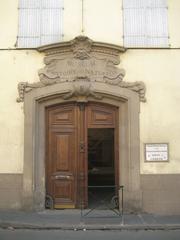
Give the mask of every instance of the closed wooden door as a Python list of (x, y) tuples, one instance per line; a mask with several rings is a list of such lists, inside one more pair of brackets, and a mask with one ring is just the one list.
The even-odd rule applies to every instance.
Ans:
[(46, 182), (47, 194), (53, 198), (54, 202), (54, 208), (75, 208), (76, 202), (76, 191), (77, 185), (76, 181), (77, 165), (77, 156), (76, 152), (77, 146), (77, 128), (76, 107), (72, 104), (64, 105), (52, 107), (47, 109), (46, 115), (47, 127), (47, 134), (46, 138), (47, 142), (47, 148), (46, 171)]
[(87, 132), (88, 128), (116, 128), (117, 108), (106, 105), (91, 103), (85, 104), (70, 103), (51, 107), (46, 108), (46, 194), (52, 197), (54, 206), (54, 208), (73, 208), (88, 207), (88, 174), (87, 151), (88, 153), (87, 145)]

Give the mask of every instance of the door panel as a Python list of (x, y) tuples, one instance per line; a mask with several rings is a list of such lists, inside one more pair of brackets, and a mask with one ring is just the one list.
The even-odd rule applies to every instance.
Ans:
[(75, 150), (76, 146), (76, 129), (75, 114), (76, 110), (73, 104), (68, 106), (64, 106), (47, 109), (47, 124), (48, 128), (47, 132), (48, 146), (47, 161), (46, 165), (47, 167), (46, 171), (47, 179), (46, 183), (47, 187), (47, 194), (53, 197), (54, 203), (54, 208), (75, 208), (76, 196), (76, 183), (75, 179), (77, 159)]
[(49, 118), (49, 123), (51, 127), (57, 125), (62, 127), (63, 125), (66, 126), (68, 125), (68, 127), (73, 126), (71, 127), (75, 126), (75, 110), (74, 105), (69, 105), (71, 106), (63, 106), (56, 109), (56, 107), (53, 111), (52, 109)]
[[(57, 159), (56, 168), (59, 171), (68, 171), (70, 168), (71, 163), (70, 159), (72, 158), (71, 154), (69, 154), (69, 150), (71, 138), (73, 138), (72, 134), (62, 133), (59, 136), (57, 133), (56, 138), (56, 154), (55, 158)], [(60, 146), (62, 147), (59, 147)]]
[(114, 128), (116, 123), (116, 108), (111, 106), (106, 105), (102, 105), (92, 104), (92, 103), (88, 105), (87, 114), (88, 124), (88, 128)]

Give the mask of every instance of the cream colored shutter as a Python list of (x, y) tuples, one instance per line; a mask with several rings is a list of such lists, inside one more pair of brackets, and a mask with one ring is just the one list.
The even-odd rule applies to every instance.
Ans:
[(127, 47), (168, 47), (168, 27), (167, 10), (168, 12), (167, 5), (167, 0), (123, 0), (123, 11), (124, 33), (124, 46)]
[(19, 24), (18, 43), (18, 47), (25, 48), (33, 48), (42, 45), (60, 41), (62, 38), (62, 26), (63, 0), (19, 0)]

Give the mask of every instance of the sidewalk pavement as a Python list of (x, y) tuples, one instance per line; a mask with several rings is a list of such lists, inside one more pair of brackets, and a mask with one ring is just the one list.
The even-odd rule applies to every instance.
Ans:
[(49, 229), (78, 230), (171, 230), (180, 229), (180, 215), (176, 215), (166, 216), (150, 214), (125, 214), (121, 216), (116, 215), (114, 212), (106, 210), (98, 210), (92, 212), (86, 216), (84, 216), (87, 210), (83, 210), (82, 215), (80, 210), (46, 210), (41, 212), (33, 212), (11, 211), (0, 211), (0, 228), (17, 229)]

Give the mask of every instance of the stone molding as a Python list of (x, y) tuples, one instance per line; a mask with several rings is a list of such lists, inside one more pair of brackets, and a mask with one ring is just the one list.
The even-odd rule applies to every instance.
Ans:
[(95, 42), (84, 36), (79, 36), (71, 41), (48, 45), (37, 49), (41, 52), (45, 52), (45, 57), (44, 59), (45, 67), (38, 71), (40, 81), (32, 83), (24, 82), (19, 82), (18, 87), (19, 97), (17, 98), (17, 102), (23, 102), (25, 94), (33, 89), (45, 87), (60, 83), (71, 82), (71, 88), (68, 94), (61, 97), (65, 100), (75, 96), (78, 101), (88, 101), (89, 95), (95, 99), (101, 99), (101, 96), (94, 92), (93, 87), (93, 83), (96, 82), (104, 83), (108, 85), (114, 85), (120, 88), (126, 88), (139, 94), (140, 101), (144, 102), (146, 101), (145, 96), (146, 89), (144, 83), (139, 81), (137, 82), (129, 82), (123, 81), (125, 74), (125, 70), (119, 67), (120, 61), (120, 54), (126, 51), (124, 48), (115, 45)]
[[(23, 209), (36, 210), (44, 210), (45, 192), (45, 178), (46, 138), (46, 132), (45, 113), (47, 107), (55, 105), (63, 105), (67, 102), (73, 102), (77, 101), (76, 91), (75, 90), (71, 97), (66, 95), (70, 93), (72, 82), (63, 82), (65, 83), (54, 84), (46, 88), (37, 88), (32, 91), (25, 94), (24, 105), (24, 154), (23, 187), (22, 199)], [(106, 83), (94, 82), (90, 89), (98, 96), (103, 96), (103, 98), (95, 100), (88, 90), (87, 93), (89, 102), (94, 102), (101, 104), (106, 104), (118, 107), (119, 137), (119, 165), (119, 183), (124, 186), (124, 208), (129, 211), (138, 211), (142, 205), (142, 195), (140, 181), (140, 169), (139, 152), (140, 148), (139, 137), (139, 120), (140, 104), (139, 97), (135, 92), (125, 88), (118, 88), (114, 85), (110, 85), (107, 87)], [(85, 79), (88, 89), (88, 79)], [(66, 101), (62, 98), (67, 96)], [(81, 82), (83, 79), (79, 79)]]

